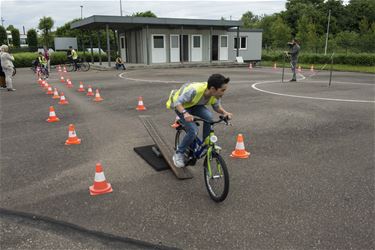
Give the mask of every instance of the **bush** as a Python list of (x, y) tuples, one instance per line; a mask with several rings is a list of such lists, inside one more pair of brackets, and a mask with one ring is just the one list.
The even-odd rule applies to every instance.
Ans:
[[(25, 52), (21, 53), (17, 53), (13, 54), (15, 61), (14, 63), (15, 67), (31, 67), (32, 61), (36, 59), (38, 55), (38, 53), (28, 52)], [(51, 54), (51, 65), (54, 65), (63, 64), (67, 62), (66, 52), (55, 52)], [(89, 53), (85, 53), (86, 55), (86, 61), (90, 62), (91, 60), (91, 54)], [(98, 62), (99, 60), (99, 55), (98, 53), (94, 53), (94, 61)], [(107, 61), (107, 56), (102, 55), (102, 60), (103, 62)], [(82, 52), (78, 52), (79, 57), (82, 59), (84, 58)], [(112, 61), (116, 58), (111, 56)]]
[[(355, 65), (374, 66), (375, 64), (375, 54), (371, 53), (344, 54), (340, 53), (338, 54), (334, 54), (334, 63), (337, 64)], [(331, 54), (323, 55), (325, 54), (305, 53), (300, 53), (298, 61), (300, 63), (317, 64), (321, 64), (330, 63)], [(262, 61), (267, 61), (282, 62), (284, 55), (282, 51), (275, 51), (267, 52), (263, 51), (262, 56)]]

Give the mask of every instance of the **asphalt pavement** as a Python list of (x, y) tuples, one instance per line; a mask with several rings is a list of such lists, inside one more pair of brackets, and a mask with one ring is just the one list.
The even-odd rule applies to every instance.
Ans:
[[(332, 86), (328, 87), (329, 71), (301, 71), (297, 82), (280, 82), (282, 70), (267, 68), (206, 68), (154, 69), (150, 68), (125, 71), (102, 71), (76, 72), (65, 75), (73, 81), (74, 88), (70, 89), (60, 82), (58, 73), (53, 71), (48, 82), (64, 93), (70, 105), (60, 105), (42, 90), (31, 71), (26, 69), (18, 69), (14, 82), (15, 92), (0, 90), (1, 139), (0, 196), (1, 246), (8, 249), (94, 249), (113, 248), (252, 249), (374, 249), (374, 132), (375, 90), (374, 75), (345, 72), (333, 72)], [(221, 73), (231, 78), (227, 92), (223, 98), (223, 106), (234, 115), (231, 127), (218, 126), (215, 131), (230, 173), (230, 190), (227, 199), (221, 203), (215, 203), (209, 197), (204, 184), (202, 162), (191, 168), (194, 179), (178, 180), (171, 170), (156, 172), (134, 152), (132, 148), (153, 143), (138, 117), (145, 114), (152, 116), (164, 136), (172, 146), (175, 132), (170, 126), (175, 117), (173, 112), (165, 109), (165, 102), (171, 89), (189, 81), (206, 81), (211, 73)], [(89, 195), (88, 187), (93, 184), (96, 162), (102, 163), (106, 179), (113, 185), (113, 193), (93, 197)], [(228, 156), (234, 149), (238, 133), (243, 133), (246, 149), (252, 153), (249, 159), (234, 159)], [(104, 102), (94, 103), (93, 98), (77, 91), (80, 81), (99, 89)], [(63, 145), (68, 138), (68, 124), (74, 124), (78, 138), (82, 139), (81, 145)], [(53, 105), (60, 122), (46, 123), (51, 105)], [(142, 96), (147, 111), (135, 110), (138, 96)], [(290, 69), (284, 79), (291, 79)], [(44, 220), (30, 220), (35, 216)]]

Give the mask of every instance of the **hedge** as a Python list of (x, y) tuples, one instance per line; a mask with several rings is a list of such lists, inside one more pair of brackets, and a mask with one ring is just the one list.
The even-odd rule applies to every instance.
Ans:
[[(357, 54), (334, 54), (334, 64), (354, 65), (375, 66), (375, 54), (371, 53), (359, 53)], [(331, 55), (318, 54), (308, 53), (300, 53), (298, 61), (299, 63), (318, 64), (322, 64), (329, 63), (331, 59), (330, 60)], [(264, 52), (263, 50), (262, 56), (262, 60), (267, 61), (273, 61), (282, 62), (283, 60), (284, 53), (280, 51), (270, 52)]]
[[(21, 53), (13, 54), (15, 61), (14, 63), (15, 67), (31, 67), (32, 65), (32, 61), (36, 59), (38, 57), (38, 53), (26, 52), (25, 53)], [(55, 52), (51, 54), (51, 65), (55, 65), (62, 64), (66, 63), (68, 61), (67, 59), (66, 52)], [(86, 61), (90, 62), (91, 60), (91, 53), (85, 53), (86, 59)], [(94, 61), (97, 62), (99, 61), (99, 53), (94, 53)], [(106, 55), (101, 54), (103, 55), (101, 57), (104, 62), (108, 60)], [(80, 58), (84, 58), (82, 52), (78, 52), (78, 54)], [(114, 60), (116, 55), (111, 53), (111, 59)]]

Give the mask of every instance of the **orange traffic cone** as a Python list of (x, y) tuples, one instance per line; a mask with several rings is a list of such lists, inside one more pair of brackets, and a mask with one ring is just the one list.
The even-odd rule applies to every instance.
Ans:
[(38, 80), (38, 84), (40, 84), (41, 85), (43, 81), (39, 76)]
[(249, 67), (249, 70), (253, 68), (252, 63), (250, 63), (248, 69)]
[(67, 79), (67, 86), (68, 88), (72, 88), (75, 86), (71, 83), (73, 82), (69, 79)]
[(275, 61), (273, 68), (275, 71), (277, 69), (277, 65)]
[(49, 85), (46, 81), (43, 86), (44, 91), (45, 90), (48, 90)]
[(310, 71), (313, 72), (314, 72), (314, 65), (311, 65)]
[(59, 99), (60, 97), (58, 93), (58, 92), (57, 88), (54, 88), (54, 90), (53, 97), (51, 98), (55, 99)]
[(59, 64), (58, 68), (58, 72), (59, 72), (63, 71), (61, 70), (61, 66)]
[(105, 99), (101, 98), (100, 94), (98, 89), (96, 89), (96, 92), (94, 100), (96, 102), (100, 102), (104, 100)]
[(84, 83), (80, 82), (79, 89), (76, 90), (79, 92), (85, 92), (85, 90), (83, 86), (83, 84)]
[(58, 103), (62, 105), (66, 105), (70, 103), (66, 100), (66, 99), (63, 92), (61, 92), (60, 99), (60, 101)]
[(56, 115), (54, 109), (54, 107), (52, 106), (50, 106), (49, 111), (49, 118), (45, 121), (50, 122), (58, 122), (60, 120)]
[(302, 72), (301, 66), (298, 67), (298, 72)]
[(75, 129), (73, 124), (70, 124), (69, 127), (69, 134), (68, 138), (65, 143), (65, 145), (77, 145), (81, 143), (81, 139), (78, 138), (76, 134)]
[(172, 128), (176, 128), (180, 126), (180, 123), (178, 122), (180, 118), (177, 116), (176, 117), (174, 122), (171, 126)]
[(61, 83), (64, 83), (65, 81), (63, 76), (61, 76), (60, 79)]
[(136, 109), (136, 110), (141, 111), (147, 110), (146, 109), (146, 108), (143, 103), (143, 98), (140, 96), (138, 99), (138, 105)]
[(107, 183), (102, 167), (100, 163), (97, 163), (96, 166), (96, 171), (95, 175), (94, 184), (93, 185), (89, 187), (90, 195), (92, 195), (93, 196), (102, 194), (111, 193), (113, 190), (110, 183)]
[(66, 67), (63, 67), (63, 73), (67, 73)]
[(86, 95), (89, 96), (94, 96), (94, 94), (92, 90), (91, 85), (88, 86), (88, 91)]
[(250, 152), (247, 152), (245, 149), (243, 138), (243, 136), (242, 134), (238, 134), (236, 145), (235, 149), (230, 156), (236, 158), (248, 158), (250, 156)]
[(47, 89), (46, 95), (47, 94), (52, 95), (55, 93), (52, 91), (52, 87), (50, 84)]

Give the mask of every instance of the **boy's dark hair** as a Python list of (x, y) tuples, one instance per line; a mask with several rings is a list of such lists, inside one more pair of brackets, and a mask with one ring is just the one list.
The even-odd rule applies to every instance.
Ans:
[(227, 78), (220, 74), (214, 74), (209, 77), (208, 82), (207, 88), (210, 89), (212, 87), (214, 87), (216, 90), (222, 87), (223, 84), (227, 84), (230, 80), (230, 78)]

